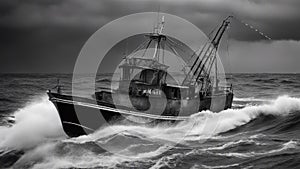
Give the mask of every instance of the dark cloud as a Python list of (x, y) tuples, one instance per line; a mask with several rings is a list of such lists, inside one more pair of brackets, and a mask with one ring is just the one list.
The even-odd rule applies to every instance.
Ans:
[[(300, 10), (299, 12), (300, 2), (297, 0), (287, 0), (283, 2), (282, 0), (192, 0), (104, 0), (42, 0), (30, 0), (26, 1), (16, 0), (0, 0), (3, 15), (0, 18), (0, 24), (3, 26), (26, 27), (51, 26), (61, 26), (82, 27), (86, 29), (98, 27), (112, 20), (125, 15), (138, 12), (157, 11), (160, 7), (160, 11), (174, 14), (189, 20), (201, 28), (207, 28), (202, 25), (209, 25), (206, 27), (211, 27), (220, 22), (220, 20), (228, 15), (234, 15), (248, 23), (260, 29), (271, 36), (275, 39), (293, 39), (300, 40), (300, 35), (299, 31), (300, 25)], [(248, 34), (247, 30), (240, 33), (234, 34), (234, 38), (240, 39), (241, 34)], [(243, 40), (247, 40), (246, 36)]]
[[(21, 72), (27, 71), (31, 72), (71, 72), (77, 56), (82, 46), (92, 33), (105, 24), (112, 20), (122, 16), (138, 12), (159, 11), (169, 13), (182, 17), (192, 22), (207, 33), (218, 24), (227, 15), (234, 15), (257, 28), (275, 40), (300, 40), (300, 13), (299, 9), (300, 5), (300, 0), (189, 0), (25, 0), (0, 0), (0, 50), (0, 72), (14, 71)], [(260, 35), (251, 30), (235, 20), (233, 20), (230, 32), (230, 38), (242, 41), (254, 41), (264, 39)]]

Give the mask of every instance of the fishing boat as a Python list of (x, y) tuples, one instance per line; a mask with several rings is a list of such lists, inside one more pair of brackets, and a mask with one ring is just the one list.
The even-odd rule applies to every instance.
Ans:
[[(57, 91), (48, 90), (49, 99), (55, 106), (59, 114), (62, 125), (65, 132), (68, 136), (73, 137), (89, 134), (106, 125), (115, 124), (157, 125), (163, 123), (174, 125), (181, 121), (188, 120), (192, 114), (205, 110), (210, 110), (214, 112), (218, 112), (232, 107), (233, 93), (232, 85), (225, 84), (221, 84), (218, 76), (217, 55), (218, 48), (222, 37), (230, 22), (230, 17), (227, 17), (218, 28), (213, 36), (209, 38), (207, 42), (196, 55), (188, 70), (185, 74), (183, 81), (178, 84), (170, 83), (171, 76), (168, 71), (169, 65), (162, 63), (158, 51), (162, 44), (173, 40), (162, 33), (164, 20), (161, 24), (161, 27), (150, 33), (145, 35), (148, 40), (144, 47), (145, 51), (153, 42), (155, 49), (152, 58), (146, 58), (142, 56), (136, 57), (125, 57), (122, 63), (119, 67), (122, 73), (117, 88), (102, 88), (95, 92), (92, 99), (88, 98), (64, 94), (61, 90), (61, 86), (57, 85)], [(176, 55), (176, 50), (172, 48), (172, 50)], [(133, 74), (136, 70), (138, 73)], [(215, 69), (214, 74), (212, 70)]]

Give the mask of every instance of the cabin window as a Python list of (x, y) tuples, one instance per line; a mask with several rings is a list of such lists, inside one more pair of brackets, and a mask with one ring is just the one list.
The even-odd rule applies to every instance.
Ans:
[(181, 94), (182, 99), (183, 98), (185, 98), (189, 97), (189, 90), (184, 88), (180, 90)]
[(155, 72), (151, 70), (145, 70), (143, 73), (145, 77), (143, 78), (145, 78), (145, 82), (149, 84), (152, 84), (153, 78), (155, 78)]
[(143, 70), (140, 75), (140, 80), (146, 83), (155, 85), (155, 83), (156, 85), (158, 81), (159, 71), (151, 70)]
[(165, 72), (164, 71), (160, 71), (159, 74), (158, 82), (160, 85), (165, 83)]
[(164, 91), (166, 95), (167, 98), (172, 99), (177, 99), (181, 97), (180, 90), (179, 88), (169, 87), (167, 87)]
[(100, 93), (98, 96), (100, 97), (97, 99), (102, 100), (103, 98), (103, 93)]
[(134, 76), (132, 80), (135, 80), (144, 82), (144, 81), (141, 77), (141, 72), (138, 73)]
[(123, 68), (123, 80), (130, 80), (130, 69), (126, 67), (127, 68)]
[(174, 88), (174, 97), (176, 98), (180, 98), (180, 89), (178, 88)]
[[(146, 69), (144, 70), (138, 70), (137, 74), (134, 76), (132, 80), (133, 80), (145, 83), (152, 85), (158, 85), (163, 84), (165, 83), (165, 79), (166, 73), (164, 71), (158, 70)], [(125, 78), (125, 70), (124, 72), (124, 76)], [(126, 73), (130, 73), (128, 72), (130, 71), (126, 72)], [(128, 77), (130, 76), (129, 74)]]

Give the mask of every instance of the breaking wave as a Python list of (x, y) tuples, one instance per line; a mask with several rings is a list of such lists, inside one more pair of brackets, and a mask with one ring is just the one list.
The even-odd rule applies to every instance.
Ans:
[(0, 126), (0, 149), (6, 148), (23, 149), (29, 148), (33, 147), (50, 138), (56, 138), (64, 136), (59, 117), (53, 104), (47, 100), (46, 95), (33, 101), (23, 108), (20, 109), (14, 113), (14, 118), (12, 119), (16, 122), (10, 127)]
[[(190, 120), (182, 122), (175, 126), (163, 126), (151, 127), (133, 126), (115, 125), (103, 128), (92, 134), (75, 138), (66, 138), (65, 134), (63, 133), (59, 118), (54, 106), (48, 101), (46, 97), (33, 101), (25, 107), (14, 113), (16, 123), (9, 127), (0, 127), (0, 160), (6, 154), (13, 150), (22, 151), (23, 153), (13, 166), (21, 168), (25, 166), (35, 168), (69, 168), (73, 167), (90, 168), (101, 166), (113, 167), (121, 163), (137, 160), (135, 158), (144, 159), (142, 163), (148, 163), (152, 166), (161, 166), (161, 164), (167, 157), (160, 157), (164, 152), (175, 146), (193, 146), (192, 143), (218, 137), (257, 130), (274, 133), (282, 131), (298, 131), (300, 127), (299, 124), (300, 99), (287, 96), (282, 96), (261, 105), (249, 105), (239, 109), (229, 109), (216, 113), (209, 111), (203, 111), (191, 116)], [(270, 153), (274, 153), (292, 148), (298, 148), (298, 141), (290, 140), (277, 149), (270, 150), (265, 152), (256, 152), (238, 153), (240, 152), (217, 153), (214, 155), (225, 156), (231, 156), (243, 158)], [(242, 140), (228, 142), (222, 145), (205, 148), (203, 151), (217, 151), (226, 149), (243, 144), (261, 144), (254, 140), (261, 136), (254, 136), (248, 140)], [(213, 166), (204, 166), (206, 168), (213, 168)], [(231, 167), (224, 164), (223, 168)], [(152, 157), (159, 157), (153, 161)]]
[(294, 149), (298, 147), (298, 143), (296, 141), (290, 140), (282, 145), (282, 146), (277, 149), (269, 150), (270, 151), (254, 152), (238, 153), (237, 152), (223, 153), (216, 153), (216, 155), (231, 157), (234, 156), (234, 157), (243, 158), (247, 158), (262, 155), (272, 154), (280, 152), (286, 150), (290, 149)]

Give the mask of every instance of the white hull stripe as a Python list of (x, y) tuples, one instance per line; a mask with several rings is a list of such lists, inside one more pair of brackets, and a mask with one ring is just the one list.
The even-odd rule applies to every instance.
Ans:
[(62, 123), (75, 125), (89, 130), (91, 131), (95, 131), (95, 130), (85, 126), (75, 123), (64, 121)]
[(177, 117), (173, 116), (163, 116), (148, 114), (140, 112), (133, 111), (127, 110), (122, 110), (105, 106), (98, 105), (94, 104), (81, 102), (69, 100), (62, 99), (56, 98), (51, 98), (51, 101), (53, 101), (70, 104), (83, 106), (97, 109), (102, 110), (104, 110), (118, 113), (127, 115), (131, 115), (141, 117), (151, 118), (155, 119), (168, 120), (185, 120), (189, 119), (189, 116), (181, 116)]

